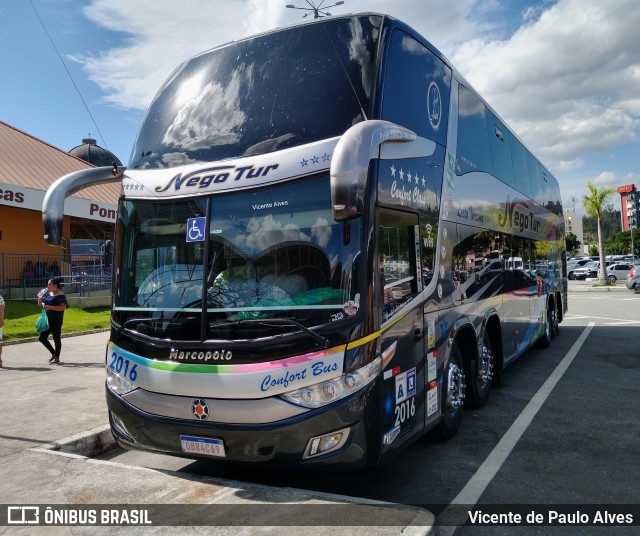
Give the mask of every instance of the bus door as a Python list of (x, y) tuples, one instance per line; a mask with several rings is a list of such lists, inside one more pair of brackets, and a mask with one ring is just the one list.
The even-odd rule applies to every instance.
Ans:
[(378, 288), (376, 292), (377, 310), (381, 311), (381, 327), (380, 346), (383, 362), (383, 375), (381, 385), (383, 449), (395, 448), (409, 438), (422, 434), (424, 426), (424, 404), (425, 400), (424, 377), (425, 334), (423, 327), (423, 305), (418, 297), (423, 288), (423, 280), (421, 272), (418, 215), (397, 211), (380, 209), (377, 229), (377, 260), (376, 275)]

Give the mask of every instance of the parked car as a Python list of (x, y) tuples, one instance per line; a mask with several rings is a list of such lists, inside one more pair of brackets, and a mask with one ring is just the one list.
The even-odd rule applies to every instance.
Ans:
[(583, 266), (589, 262), (592, 262), (588, 259), (578, 259), (574, 260), (570, 260), (567, 264), (567, 277), (571, 280), (575, 279), (574, 275), (575, 269)]
[(636, 293), (640, 293), (640, 266), (636, 265), (632, 267), (632, 268), (627, 279), (626, 284), (627, 288), (635, 292)]
[(615, 282), (618, 280), (623, 280), (628, 277), (630, 272), (633, 267), (630, 263), (620, 262), (609, 265), (606, 269), (607, 281), (611, 282)]
[(573, 273), (575, 279), (581, 280), (585, 280), (587, 278), (597, 278), (599, 269), (599, 262), (588, 262), (582, 266), (575, 269)]

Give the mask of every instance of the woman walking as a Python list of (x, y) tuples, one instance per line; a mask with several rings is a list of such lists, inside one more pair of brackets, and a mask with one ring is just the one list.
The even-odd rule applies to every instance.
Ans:
[[(63, 322), (64, 312), (67, 307), (67, 300), (65, 295), (61, 289), (62, 285), (59, 279), (49, 279), (46, 293), (38, 298), (38, 305), (43, 307), (46, 311), (49, 324), (49, 329), (40, 334), (39, 341), (51, 352), (50, 364), (57, 364), (60, 362), (61, 340), (61, 331)], [(53, 338), (55, 349), (51, 344), (48, 339), (50, 333)]]

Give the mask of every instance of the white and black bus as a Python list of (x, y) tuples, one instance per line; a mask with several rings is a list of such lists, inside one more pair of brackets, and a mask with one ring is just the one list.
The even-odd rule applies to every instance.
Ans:
[(174, 72), (155, 97), (143, 121), (127, 168), (97, 168), (63, 177), (52, 186), (42, 207), (46, 241), (59, 243), (64, 197), (89, 184), (112, 180), (122, 181), (115, 243), (112, 327), (106, 355), (106, 388), (111, 428), (121, 446), (186, 456), (274, 466), (344, 470), (373, 465), (432, 429), (446, 439), (458, 432), (464, 405), (483, 406), (502, 369), (536, 342), (546, 347), (555, 335), (567, 307), (564, 225), (558, 183), (497, 115), (428, 41), (404, 24), (388, 16), (367, 13), (333, 18), (273, 31), (218, 47), (186, 61)]

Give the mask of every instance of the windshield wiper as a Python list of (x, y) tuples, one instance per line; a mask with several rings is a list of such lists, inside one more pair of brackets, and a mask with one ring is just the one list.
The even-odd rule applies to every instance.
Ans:
[(214, 328), (228, 326), (239, 326), (243, 324), (256, 324), (269, 327), (288, 325), (294, 326), (305, 332), (320, 344), (323, 348), (327, 348), (331, 342), (328, 339), (322, 336), (295, 320), (288, 318), (271, 318), (267, 319), (245, 319), (221, 323), (210, 324), (210, 328)]
[[(137, 323), (160, 322), (164, 322), (168, 319), (158, 318), (131, 318), (122, 323), (117, 330), (117, 333), (119, 336), (128, 324)], [(179, 320), (195, 320), (197, 317), (186, 317)], [(170, 322), (172, 320), (167, 320)]]

